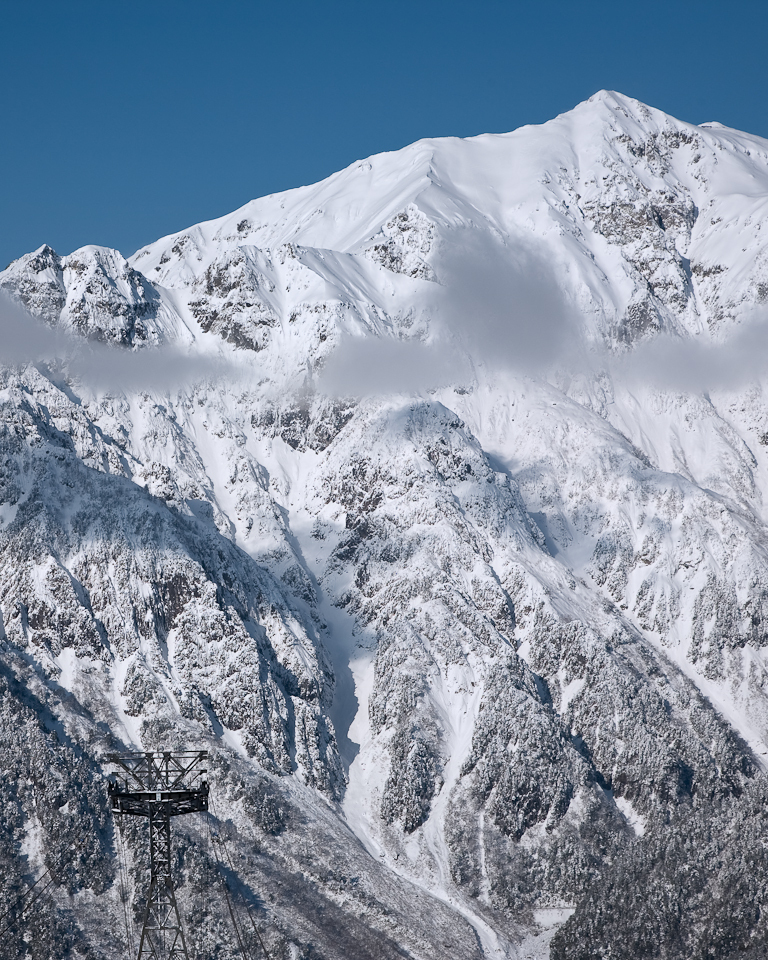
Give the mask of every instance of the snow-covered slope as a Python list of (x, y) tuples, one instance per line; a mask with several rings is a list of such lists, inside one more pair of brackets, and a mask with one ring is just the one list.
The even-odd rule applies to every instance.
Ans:
[[(685, 124), (619, 94), (603, 92), (546, 125), (465, 140), (427, 140), (353, 165), (319, 184), (252, 201), (233, 214), (158, 240), (126, 261), (115, 251), (90, 246), (62, 258), (45, 246), (0, 273), (0, 288), (49, 325), (129, 351), (139, 367), (151, 351), (175, 349), (196, 362), (184, 386), (104, 387), (53, 363), (3, 369), (0, 534), (4, 701), (10, 733), (3, 743), (3, 881), (7, 896), (59, 849), (24, 837), (69, 837), (61, 823), (102, 824), (46, 908), (44, 923), (104, 957), (122, 948), (101, 936), (98, 915), (120, 911), (113, 842), (97, 785), (103, 756), (117, 746), (210, 745), (219, 817), (242, 858), (237, 875), (260, 915), (273, 956), (431, 957), (448, 947), (460, 957), (722, 957), (759, 948), (766, 920), (738, 904), (758, 901), (768, 885), (768, 864), (758, 839), (768, 760), (768, 544), (763, 490), (768, 489), (768, 408), (761, 368), (733, 346), (746, 328), (759, 345), (768, 285), (768, 142), (721, 126)], [(185, 863), (206, 863), (205, 832), (190, 824), (183, 832)], [(64, 770), (58, 792), (30, 771), (48, 750)], [(192, 917), (194, 871), (189, 867), (181, 893)], [(144, 871), (139, 835), (132, 837), (135, 883)]]

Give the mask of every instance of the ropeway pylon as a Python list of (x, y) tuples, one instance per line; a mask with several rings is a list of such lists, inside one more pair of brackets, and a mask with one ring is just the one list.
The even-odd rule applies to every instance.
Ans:
[(137, 960), (189, 960), (174, 889), (171, 865), (171, 817), (207, 810), (209, 789), (204, 765), (208, 758), (207, 751), (150, 752), (108, 756), (108, 760), (119, 767), (117, 778), (108, 784), (112, 813), (146, 817), (149, 821), (150, 859), (150, 886), (138, 951)]

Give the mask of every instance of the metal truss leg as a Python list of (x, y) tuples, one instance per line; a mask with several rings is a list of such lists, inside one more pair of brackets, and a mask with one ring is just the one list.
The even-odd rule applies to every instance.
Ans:
[(153, 804), (149, 817), (151, 881), (137, 960), (189, 960), (174, 889), (171, 870), (171, 819), (167, 803)]

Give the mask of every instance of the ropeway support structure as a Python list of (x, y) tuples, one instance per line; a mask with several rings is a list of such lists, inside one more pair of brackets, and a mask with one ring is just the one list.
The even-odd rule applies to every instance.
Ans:
[(109, 783), (109, 796), (113, 813), (149, 818), (150, 886), (139, 945), (137, 960), (189, 960), (173, 884), (171, 850), (171, 817), (208, 810), (207, 751), (185, 751), (181, 752), (148, 752), (109, 756), (108, 760), (118, 767), (117, 778)]

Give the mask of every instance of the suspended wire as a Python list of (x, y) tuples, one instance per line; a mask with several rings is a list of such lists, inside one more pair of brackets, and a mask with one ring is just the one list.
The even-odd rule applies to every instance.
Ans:
[[(205, 886), (204, 905), (204, 948), (207, 949), (210, 956), (211, 946), (211, 928), (210, 905), (210, 900), (208, 894), (208, 882)], [(210, 862), (210, 839), (206, 839), (206, 862)]]
[[(269, 954), (253, 918), (249, 904), (244, 897), (240, 897), (243, 901), (247, 914), (255, 935), (267, 960), (270, 960)], [(223, 837), (219, 837), (219, 841), (223, 848), (232, 873), (235, 874), (234, 866), (227, 846), (226, 841)], [(213, 808), (213, 802), (211, 797), (211, 805)]]
[(204, 897), (206, 860), (207, 861), (205, 845), (205, 831), (201, 836), (200, 851), (200, 861), (198, 899), (199, 933), (196, 939), (196, 953), (199, 960), (205, 956), (205, 919), (206, 915)]
[(56, 877), (52, 874), (50, 879), (46, 884), (30, 902), (19, 915), (10, 925), (11, 927), (15, 921), (21, 919), (24, 913), (26, 913), (46, 892), (56, 881)]
[(251, 959), (249, 953), (245, 950), (240, 930), (238, 928), (227, 886), (225, 881), (224, 886), (224, 890), (228, 908), (235, 931), (241, 954), (245, 958)]
[(211, 831), (210, 813), (207, 818), (209, 837), (214, 839), (214, 855), (225, 896), (229, 913), (231, 918), (239, 948), (242, 957), (250, 959), (249, 955), (244, 948), (242, 937), (236, 920), (229, 894), (228, 885), (221, 866), (221, 861), (218, 852), (216, 852), (216, 836)]
[(123, 835), (123, 817), (121, 813), (119, 820), (119, 824), (116, 829), (118, 853), (120, 886), (120, 894), (122, 902), (126, 931), (126, 945), (129, 952), (129, 960), (134, 956), (133, 924), (129, 918), (127, 873), (127, 858), (125, 841)]
[(122, 852), (122, 846), (120, 842), (119, 832), (116, 824), (115, 835), (118, 858), (118, 868), (119, 890), (125, 928), (125, 932), (126, 954), (130, 960), (132, 953), (132, 949), (126, 902), (127, 897), (124, 880)]
[(51, 878), (48, 882), (26, 906), (22, 908), (19, 914), (11, 920), (8, 924), (0, 930), (0, 936), (12, 928), (24, 915), (41, 897), (55, 881), (55, 877), (52, 873)]
[[(256, 925), (249, 905), (245, 898), (241, 897), (252, 928), (256, 937), (267, 960), (270, 960), (269, 954), (263, 941), (259, 931)], [(231, 857), (225, 840), (220, 839), (220, 842), (223, 847), (228, 862), (233, 875), (235, 872)]]
[[(217, 830), (212, 833), (214, 846), (217, 850), (216, 856), (217, 861), (220, 865), (220, 873), (222, 880), (228, 908), (237, 932), (237, 926), (229, 893), (229, 885), (226, 880), (224, 872), (221, 868), (222, 865), (226, 870), (226, 865), (224, 862), (226, 855), (226, 851), (223, 847), (221, 833)], [(230, 860), (230, 869), (234, 875), (234, 871)]]
[[(211, 838), (211, 829), (210, 814), (206, 812), (205, 817), (206, 827), (207, 849), (209, 857), (212, 855), (216, 865), (216, 872), (219, 873), (218, 866), (218, 862), (215, 849), (213, 849)], [(208, 926), (209, 942), (212, 942), (212, 919), (209, 912), (207, 918)]]
[(196, 955), (199, 960), (205, 956), (205, 915), (204, 898), (205, 874), (207, 863), (205, 833), (204, 829), (200, 837), (200, 863), (198, 897), (199, 919), (199, 931), (195, 945)]
[(29, 886), (28, 890), (18, 896), (16, 900), (5, 911), (0, 917), (0, 921), (4, 920), (14, 909), (17, 905), (29, 896), (37, 885), (50, 873), (50, 868), (47, 868), (36, 881)]
[(201, 947), (203, 938), (202, 917), (202, 901), (203, 879), (204, 862), (201, 853), (199, 872), (199, 883), (196, 894), (193, 885), (192, 894), (192, 898), (193, 916), (195, 916), (195, 896), (197, 901), (197, 911), (196, 915), (199, 919), (199, 928), (196, 924), (196, 934), (194, 938), (194, 948), (195, 956), (199, 959), (202, 955), (202, 951)]
[[(21, 909), (18, 916), (12, 918), (4, 927), (0, 928), (0, 936), (13, 926), (16, 921), (21, 918), (28, 909), (33, 905), (55, 880), (65, 858), (70, 852), (73, 846), (76, 849), (84, 844), (80, 842), (72, 845), (60, 854), (54, 861), (53, 866), (49, 866), (33, 884), (12, 903), (0, 917), (1, 922), (21, 904)], [(30, 896), (39, 883), (49, 874), (52, 878), (45, 886), (28, 904), (22, 906), (24, 900)]]

